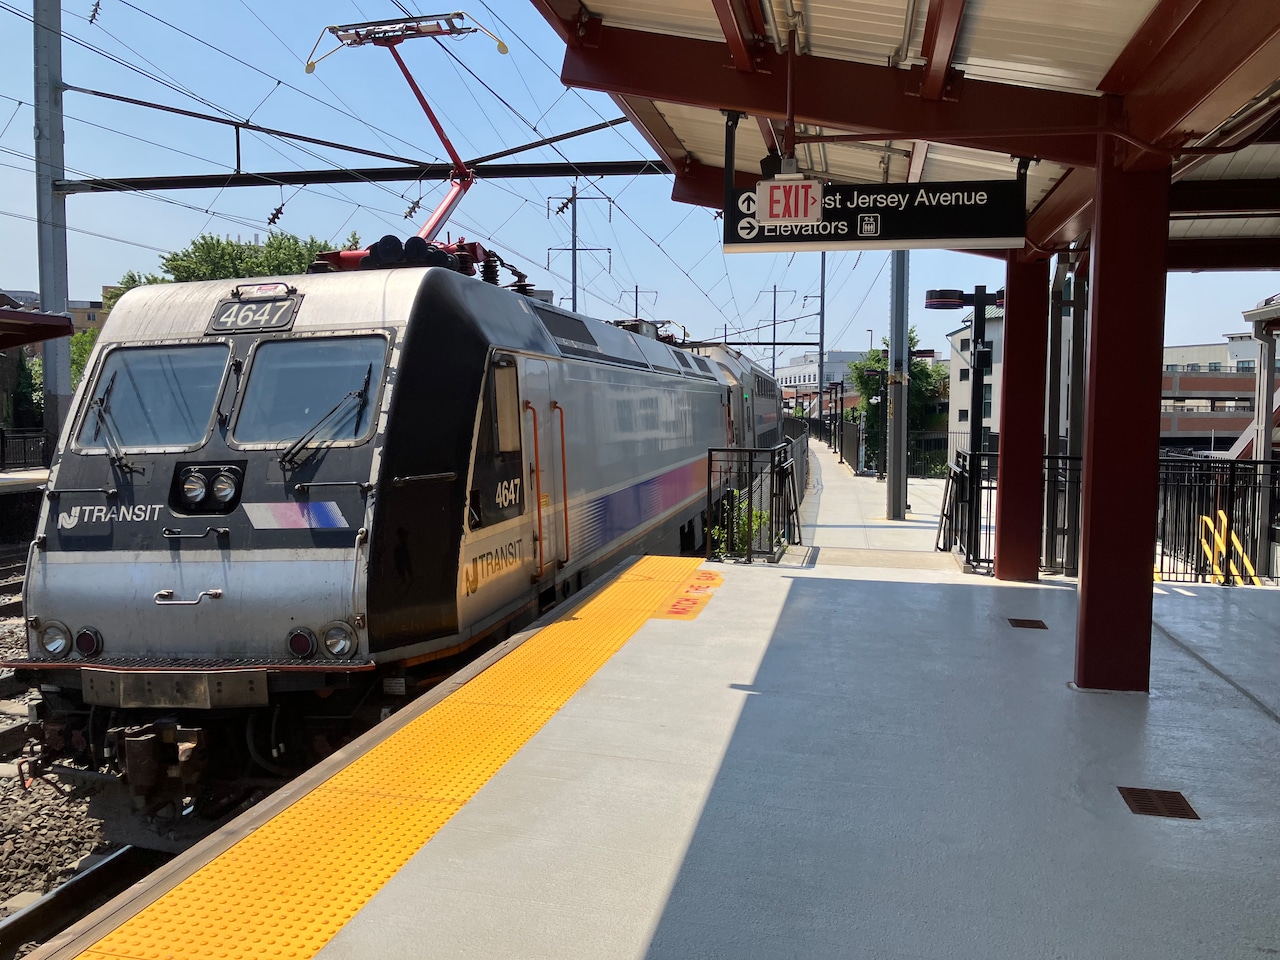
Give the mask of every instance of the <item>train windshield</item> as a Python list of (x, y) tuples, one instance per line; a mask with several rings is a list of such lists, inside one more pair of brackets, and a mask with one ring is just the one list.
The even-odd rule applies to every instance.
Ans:
[(120, 348), (108, 354), (95, 385), (76, 440), (81, 449), (193, 447), (205, 440), (229, 356), (229, 347), (223, 343)]
[(314, 441), (353, 440), (366, 436), (372, 421), (385, 364), (387, 340), (380, 336), (356, 336), (336, 338), (268, 341), (257, 346), (233, 433), (238, 443), (277, 443), (294, 440), (301, 446)]

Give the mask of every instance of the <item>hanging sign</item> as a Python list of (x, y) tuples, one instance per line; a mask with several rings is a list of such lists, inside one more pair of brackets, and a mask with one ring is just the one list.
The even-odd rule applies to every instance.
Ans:
[(795, 175), (762, 180), (757, 184), (755, 207), (757, 221), (770, 224), (820, 222), (823, 215), (823, 182)]
[(813, 180), (773, 181), (762, 181), (756, 190), (735, 190), (725, 214), (724, 249), (726, 253), (872, 249), (1021, 249), (1025, 239), (1025, 186), (1020, 180), (865, 185), (825, 184), (817, 194), (817, 204), (811, 202), (815, 191), (799, 190)]

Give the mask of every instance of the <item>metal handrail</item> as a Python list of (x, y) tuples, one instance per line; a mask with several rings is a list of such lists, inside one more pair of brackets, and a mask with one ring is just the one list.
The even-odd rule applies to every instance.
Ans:
[(552, 409), (559, 413), (560, 423), (562, 466), (562, 499), (564, 526), (564, 551), (565, 555), (561, 565), (565, 567), (569, 562), (570, 557), (569, 536), (569, 500), (567, 482), (567, 453), (564, 409), (558, 402), (553, 400), (551, 404)]
[(540, 465), (540, 451), (538, 418), (536, 408), (527, 398), (524, 403), (525, 410), (533, 414), (533, 431), (535, 462), (534, 469), (535, 491), (538, 532), (538, 551), (539, 565), (537, 574), (533, 578), (535, 583), (541, 579), (545, 570), (544, 549), (544, 536), (542, 518), (542, 501), (540, 479), (541, 470)]

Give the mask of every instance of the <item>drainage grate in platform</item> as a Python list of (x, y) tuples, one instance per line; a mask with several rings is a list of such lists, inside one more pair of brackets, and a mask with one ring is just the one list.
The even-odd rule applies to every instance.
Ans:
[(1010, 625), (1016, 628), (1041, 629), (1047, 629), (1047, 626), (1043, 620), (1035, 619), (1028, 619), (1008, 618)]
[(1188, 819), (1201, 819), (1180, 792), (1145, 788), (1117, 787), (1119, 792), (1133, 813), (1142, 815)]

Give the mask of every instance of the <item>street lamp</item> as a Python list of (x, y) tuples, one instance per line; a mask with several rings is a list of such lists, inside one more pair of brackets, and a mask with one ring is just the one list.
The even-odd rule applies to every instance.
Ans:
[(985, 340), (986, 309), (990, 306), (1004, 306), (1004, 289), (989, 294), (985, 286), (978, 285), (970, 295), (955, 289), (926, 290), (925, 309), (959, 309), (971, 305), (974, 309), (970, 341), (970, 430), (968, 458), (968, 512), (966, 553), (971, 560), (978, 555), (980, 539), (980, 497), (981, 483), (980, 452), (984, 446), (982, 433), (984, 384), (986, 366), (991, 362), (992, 350)]
[(990, 306), (1004, 306), (1004, 289), (989, 294), (986, 286), (975, 286), (973, 294), (966, 294), (959, 290), (947, 289), (926, 291), (925, 309), (961, 309), (966, 306), (972, 306), (974, 310), (970, 341), (970, 429), (969, 452), (976, 455), (983, 447), (982, 422), (985, 371), (991, 360), (992, 350), (985, 340), (986, 309)]

